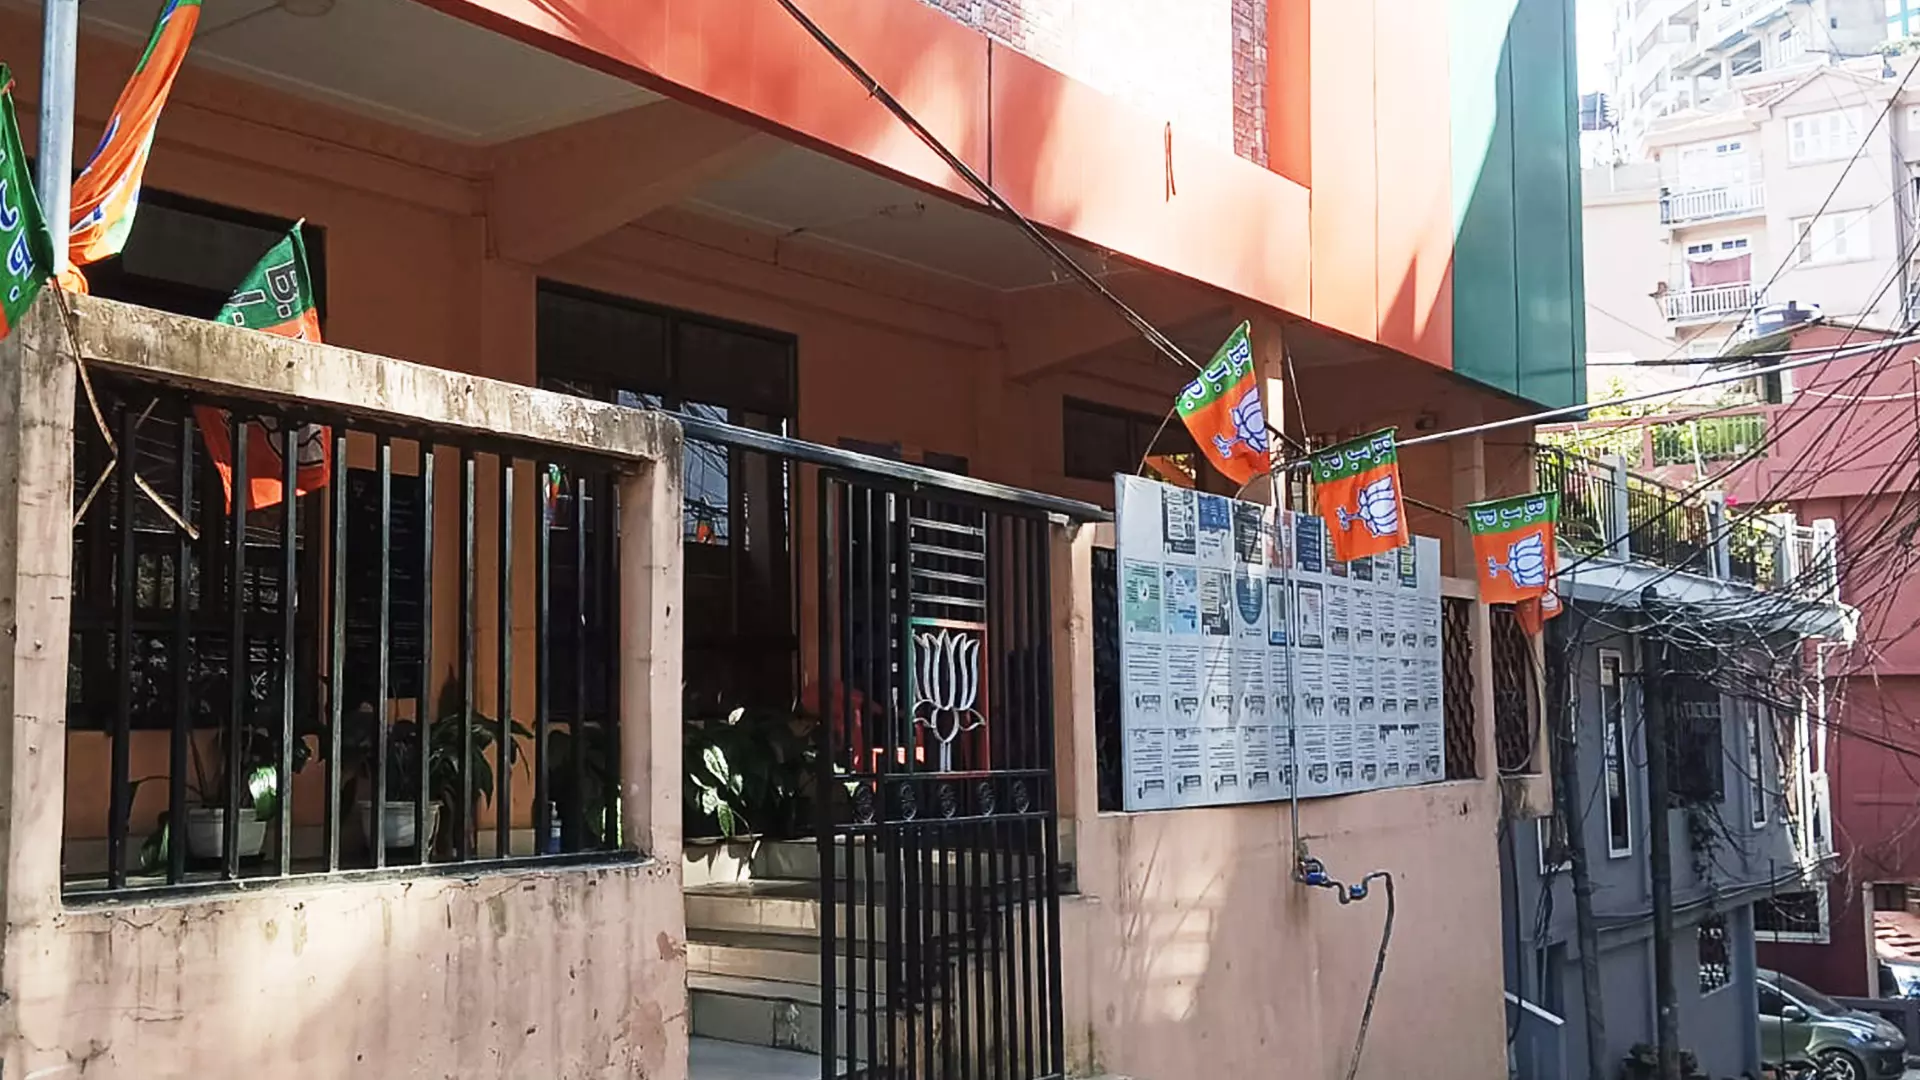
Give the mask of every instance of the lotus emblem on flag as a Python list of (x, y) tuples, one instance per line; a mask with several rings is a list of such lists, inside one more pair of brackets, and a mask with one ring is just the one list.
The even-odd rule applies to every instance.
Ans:
[(977, 709), (981, 639), (943, 628), (936, 631), (924, 631), (914, 635), (915, 702), (913, 709), (913, 723), (929, 730), (940, 744), (938, 763), (939, 771), (953, 771), (953, 744), (963, 734), (984, 728), (986, 719)]
[(1507, 573), (1515, 586), (1525, 588), (1537, 588), (1546, 585), (1546, 554), (1543, 536), (1540, 532), (1534, 532), (1510, 545), (1505, 564), (1491, 557), (1487, 560), (1489, 577), (1496, 577), (1503, 572)]
[(1343, 507), (1338, 508), (1339, 523), (1343, 531), (1350, 529), (1352, 522), (1359, 521), (1365, 524), (1371, 534), (1376, 537), (1397, 535), (1399, 531), (1398, 505), (1392, 475), (1385, 475), (1367, 485), (1359, 494), (1359, 509), (1356, 514)]
[(1262, 405), (1257, 389), (1251, 389), (1231, 408), (1230, 413), (1234, 426), (1235, 438), (1229, 439), (1221, 435), (1214, 435), (1215, 449), (1223, 459), (1230, 458), (1236, 446), (1244, 442), (1247, 447), (1259, 453), (1266, 453), (1268, 448), (1267, 433)]

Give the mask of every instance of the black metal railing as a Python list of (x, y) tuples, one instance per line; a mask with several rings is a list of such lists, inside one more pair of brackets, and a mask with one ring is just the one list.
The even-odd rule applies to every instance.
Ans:
[(1521, 626), (1512, 605), (1489, 606), (1494, 715), (1494, 738), (1497, 768), (1504, 774), (1523, 773), (1533, 770), (1540, 726), (1539, 672), (1531, 640)]
[(75, 426), (76, 514), (68, 707), (70, 809), (66, 829), (66, 892), (109, 899), (259, 879), (617, 852), (626, 846), (620, 829), (614, 461), (429, 428), (357, 421), (322, 409), (217, 400), (134, 380), (96, 377), (100, 419), (82, 402)]
[(1729, 575), (1732, 580), (1764, 588), (1780, 584), (1779, 560), (1785, 538), (1779, 525), (1764, 514), (1757, 512), (1731, 513), (1724, 527), (1726, 535)]
[(822, 1002), (837, 1002), (838, 1017), (822, 1024), (822, 1077), (862, 1074), (934, 1079), (999, 1075), (1026, 1080), (1063, 1075), (1058, 848), (1050, 648), (1049, 523), (1043, 511), (864, 473), (822, 468), (817, 474), (819, 607), (814, 648), (818, 682), (834, 705), (821, 727), (820, 784), (836, 798), (821, 804)]
[(1450, 780), (1479, 779), (1478, 740), (1474, 695), (1475, 689), (1472, 620), (1473, 601), (1455, 596), (1442, 599), (1442, 638), (1444, 730), (1446, 778)]
[(1618, 489), (1613, 469), (1604, 463), (1557, 447), (1536, 447), (1536, 474), (1540, 490), (1560, 493), (1560, 517), (1555, 531), (1559, 544), (1584, 556), (1603, 554), (1613, 543)]
[(1627, 487), (1627, 529), (1630, 548), (1635, 557), (1659, 565), (1709, 576), (1713, 574), (1713, 541), (1707, 508), (1704, 499), (1644, 476), (1629, 475)]

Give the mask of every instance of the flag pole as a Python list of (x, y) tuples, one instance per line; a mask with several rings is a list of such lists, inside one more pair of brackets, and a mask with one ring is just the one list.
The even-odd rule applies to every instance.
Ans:
[(74, 107), (79, 0), (43, 0), (42, 81), (38, 116), (37, 193), (52, 240), (55, 276), (69, 268)]

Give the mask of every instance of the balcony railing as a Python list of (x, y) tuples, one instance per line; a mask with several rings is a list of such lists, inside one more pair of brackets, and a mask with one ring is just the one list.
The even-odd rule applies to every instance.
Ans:
[(1661, 202), (1662, 222), (1670, 225), (1757, 214), (1764, 210), (1766, 198), (1765, 182), (1754, 180), (1663, 195)]
[(1718, 319), (1748, 311), (1759, 302), (1760, 294), (1749, 281), (1732, 284), (1670, 292), (1662, 299), (1666, 316), (1672, 322), (1685, 322)]
[(1838, 601), (1833, 582), (1832, 522), (1799, 525), (1790, 515), (1770, 515), (1756, 510), (1732, 515), (1716, 495), (1684, 490), (1630, 471), (1617, 459), (1602, 461), (1553, 446), (1537, 446), (1536, 471), (1539, 488), (1561, 494), (1558, 536), (1562, 549), (1581, 556), (1639, 561), (1826, 602)]
[(1761, 16), (1786, 7), (1787, 0), (1721, 0), (1711, 8), (1706, 23), (1707, 27), (1706, 38), (1713, 39), (1729, 34), (1749, 24)]
[(1765, 443), (1767, 416), (1764, 412), (1702, 417), (1654, 425), (1652, 429), (1652, 464), (1659, 466), (1733, 460), (1744, 456)]

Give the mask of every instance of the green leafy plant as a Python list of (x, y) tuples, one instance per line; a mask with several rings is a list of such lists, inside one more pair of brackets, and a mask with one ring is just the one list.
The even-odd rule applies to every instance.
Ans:
[(576, 810), (588, 834), (598, 846), (618, 845), (621, 841), (616, 813), (614, 835), (608, 838), (606, 824), (617, 777), (612, 739), (603, 721), (589, 717), (582, 725), (578, 735), (570, 728), (555, 728), (549, 732), (547, 761), (550, 789), (561, 813), (560, 820), (567, 821)]
[[(472, 716), (470, 754), (462, 721), (465, 710), (465, 692), (458, 679), (450, 679), (441, 686), (433, 720), (428, 724), (423, 747), (420, 722), (411, 718), (392, 721), (387, 726), (386, 799), (396, 802), (412, 802), (420, 797), (421, 755), (425, 752), (429, 800), (442, 804), (462, 826), (471, 815), (471, 806), (464, 806), (463, 775), (471, 775), (474, 801), (493, 798), (496, 771), (486, 752), (495, 745), (499, 722), (476, 709)], [(359, 783), (371, 783), (377, 766), (380, 719), (372, 704), (364, 704), (345, 716), (342, 732), (342, 766), (349, 777), (345, 803), (356, 801)], [(533, 738), (533, 731), (512, 720), (506, 764), (510, 769), (525, 759), (518, 740)]]
[[(271, 821), (277, 816), (281, 797), (278, 783), (280, 723), (277, 707), (264, 701), (257, 693), (238, 731), (241, 778), (241, 809), (252, 809), (256, 820)], [(191, 770), (187, 779), (188, 798), (200, 807), (223, 808), (229, 791), (228, 772), (231, 729), (222, 725), (205, 754), (198, 740), (188, 740)], [(308, 710), (296, 710), (291, 753), (292, 770), (295, 775), (319, 757), (323, 739), (313, 738), (325, 732)], [(166, 865), (173, 836), (169, 811), (160, 813), (154, 830), (143, 841), (138, 858), (142, 872), (153, 872)], [(167, 778), (156, 775), (135, 780), (130, 790), (129, 802), (136, 798), (142, 785)]]
[(810, 833), (816, 793), (815, 720), (795, 710), (767, 710), (736, 706), (721, 713), (702, 715), (690, 708), (685, 723), (684, 757), (686, 774), (683, 792), (686, 835), (734, 838), (751, 833), (785, 839)]

